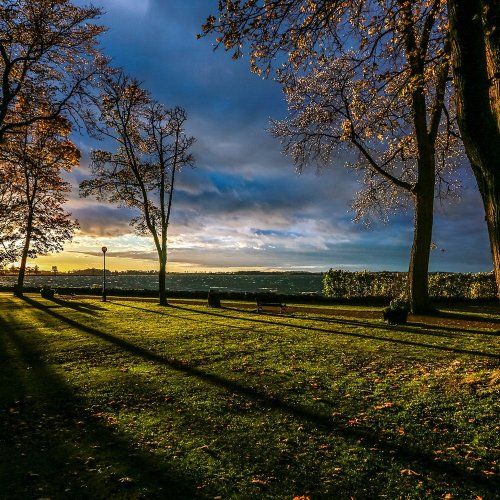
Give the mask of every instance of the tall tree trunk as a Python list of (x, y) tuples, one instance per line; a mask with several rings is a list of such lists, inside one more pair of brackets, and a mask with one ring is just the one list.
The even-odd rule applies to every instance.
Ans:
[(455, 91), (457, 99), (458, 122), (463, 141), (483, 200), (490, 241), (495, 276), (500, 298), (500, 27), (500, 2), (496, 0), (448, 0), (448, 9)]
[(497, 294), (500, 298), (500, 170), (492, 170), (481, 169), (473, 165), (473, 170), (475, 174), (485, 210), (485, 217), (487, 224), (494, 270), (497, 287)]
[(29, 250), (30, 246), (33, 222), (33, 213), (30, 211), (28, 218), (27, 225), (25, 241), (21, 257), (21, 261), (15, 293), (18, 297), (23, 295), (24, 280), (26, 272), (26, 267)]
[(419, 180), (415, 195), (415, 211), (414, 236), (410, 259), (408, 275), (407, 291), (411, 312), (415, 314), (424, 314), (433, 310), (429, 297), (428, 284), (428, 272), (433, 223), (434, 187), (434, 159), (419, 160)]
[(166, 290), (166, 256), (162, 256), (160, 259), (159, 280), (159, 305), (163, 306), (167, 306), (168, 304)]

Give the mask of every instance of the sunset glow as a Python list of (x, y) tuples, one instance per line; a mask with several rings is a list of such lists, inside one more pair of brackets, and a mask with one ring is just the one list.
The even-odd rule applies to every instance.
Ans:
[[(355, 173), (344, 168), (342, 157), (318, 174), (313, 166), (298, 176), (290, 158), (281, 155), (279, 142), (267, 133), (271, 119), (282, 119), (287, 112), (280, 85), (270, 79), (264, 80), (249, 72), (248, 60), (233, 61), (220, 49), (214, 52), (209, 38), (196, 39), (207, 13), (216, 9), (217, 2), (201, 0), (179, 3), (174, 7), (158, 2), (126, 2), (97, 0), (93, 3), (106, 9), (102, 21), (109, 29), (103, 38), (103, 51), (111, 56), (115, 64), (139, 79), (155, 98), (169, 106), (181, 105), (188, 113), (187, 132), (198, 139), (193, 149), (196, 167), (184, 169), (178, 176), (169, 231), (168, 270), (181, 272), (188, 271), (254, 269), (297, 269), (324, 271), (332, 267), (356, 270), (406, 270), (412, 238), (412, 213), (394, 215), (387, 226), (375, 221), (370, 228), (352, 222), (354, 214), (349, 208), (359, 187)], [(81, 165), (66, 176), (74, 187), (66, 208), (80, 223), (81, 229), (61, 253), (40, 257), (27, 263), (47, 270), (56, 265), (60, 270), (102, 266), (100, 249), (103, 244), (109, 248), (108, 267), (113, 270), (139, 269), (158, 269), (157, 258), (152, 239), (135, 236), (129, 224), (134, 212), (78, 197), (78, 184), (89, 177), (89, 155), (93, 148), (115, 148), (110, 141), (99, 142), (75, 133), (74, 140), (82, 153)], [(480, 198), (469, 170), (465, 169), (462, 176), (461, 200), (437, 207), (433, 237), (438, 249), (431, 254), (431, 270), (450, 271), (488, 271), (492, 268), (486, 227)], [(134, 37), (130, 37), (130, 26), (134, 26)]]

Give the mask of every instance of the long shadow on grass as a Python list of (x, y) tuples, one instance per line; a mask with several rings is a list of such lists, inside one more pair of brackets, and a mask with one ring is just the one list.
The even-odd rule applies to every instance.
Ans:
[(103, 308), (94, 304), (81, 302), (78, 302), (74, 300), (69, 300), (57, 298), (52, 298), (51, 301), (59, 305), (59, 306), (69, 308), (81, 312), (95, 315), (99, 311), (103, 310)]
[[(2, 487), (1, 498), (29, 498), (53, 496), (57, 498), (137, 498), (143, 493), (154, 491), (155, 497), (197, 499), (200, 495), (195, 486), (194, 477), (186, 477), (184, 473), (173, 469), (150, 456), (130, 446), (126, 439), (115, 434), (112, 429), (91, 415), (84, 402), (74, 394), (72, 389), (42, 361), (42, 354), (20, 335), (15, 333), (15, 328), (0, 316), (0, 357), (2, 361), (0, 368), (0, 380), (7, 385), (2, 392), (7, 396), (7, 400), (0, 401), (0, 455), (5, 458), (0, 461), (0, 483)], [(33, 340), (39, 334), (33, 330), (29, 333)]]
[[(455, 329), (446, 327), (442, 328), (435, 325), (429, 325), (421, 323), (410, 323), (407, 327), (368, 322), (364, 320), (351, 320), (321, 316), (302, 318), (308, 321), (367, 328), (397, 333), (404, 332), (416, 335), (426, 335), (441, 338), (459, 338), (458, 335), (443, 334), (426, 331), (431, 330), (454, 332), (482, 335), (498, 336), (497, 332), (460, 329)], [(383, 337), (372, 336), (365, 334), (357, 334), (353, 332), (337, 331), (275, 321), (247, 317), (240, 320), (270, 325), (284, 326), (326, 333), (331, 333), (373, 340), (378, 340), (454, 352), (458, 354), (466, 354), (496, 358), (500, 359), (500, 355), (480, 351), (464, 350), (456, 348), (431, 344), (420, 343), (412, 341)], [(170, 305), (169, 309), (159, 310), (154, 310), (127, 304), (117, 300), (116, 304), (123, 307), (131, 308), (154, 314), (165, 316), (168, 312), (176, 309), (183, 310), (202, 315), (234, 319), (234, 317), (220, 312), (200, 311), (177, 305)], [(223, 306), (222, 311), (234, 311), (248, 314), (248, 311)], [(185, 315), (183, 319), (195, 321)], [(276, 316), (267, 314), (263, 317), (274, 317)], [(292, 321), (295, 316), (288, 316)]]
[[(252, 317), (239, 318), (244, 321), (266, 325), (284, 326), (284, 327), (337, 335), (360, 338), (366, 340), (375, 340), (397, 344), (456, 353), (491, 358), (496, 359), (500, 359), (500, 355), (481, 351), (463, 349), (408, 340), (384, 337), (366, 334), (321, 328), (298, 324), (292, 322), (288, 323), (280, 321), (259, 319)], [(350, 326), (363, 327), (393, 332), (405, 331), (411, 334), (418, 335), (426, 334), (441, 337), (443, 336), (409, 328), (393, 327), (389, 325), (377, 324), (361, 321), (353, 321), (341, 319), (321, 318), (304, 318), (308, 321), (317, 321)], [(200, 311), (176, 305), (169, 307), (169, 310), (182, 310), (204, 316), (211, 316), (219, 318), (225, 318), (234, 319), (234, 317), (220, 312), (204, 311)], [(138, 309), (147, 312), (155, 314), (165, 315), (168, 310), (162, 311), (155, 311), (148, 309), (121, 303), (119, 303), (120, 306)], [(483, 332), (471, 331), (471, 333), (479, 334)], [(293, 316), (289, 319), (293, 322)], [(222, 309), (228, 311), (233, 309)]]
[[(392, 326), (387, 324), (373, 323), (362, 320), (349, 320), (341, 318), (335, 318), (320, 316), (318, 317), (307, 317), (307, 320), (343, 324), (353, 326), (362, 326), (369, 327), (373, 329), (398, 332), (403, 332), (413, 334), (441, 337), (458, 338), (461, 333), (466, 334), (496, 336), (500, 336), (500, 334), (496, 331), (476, 330), (443, 326), (434, 324), (430, 324), (422, 322), (407, 322), (406, 325)], [(433, 329), (437, 332), (446, 332), (441, 334), (428, 331)]]
[(446, 311), (437, 311), (436, 317), (440, 318), (455, 319), (467, 321), (480, 322), (496, 324), (500, 324), (500, 319), (494, 318), (487, 318), (473, 314), (463, 314)]
[[(467, 468), (454, 463), (444, 461), (436, 462), (434, 456), (406, 442), (399, 443), (383, 440), (380, 435), (370, 429), (354, 428), (336, 422), (329, 416), (311, 411), (307, 409), (274, 397), (259, 390), (199, 369), (173, 359), (162, 356), (152, 351), (92, 327), (87, 326), (64, 316), (30, 298), (23, 299), (35, 308), (45, 311), (49, 315), (84, 332), (111, 343), (130, 353), (141, 357), (146, 360), (161, 364), (171, 369), (185, 373), (211, 384), (232, 391), (270, 408), (285, 412), (310, 422), (317, 426), (322, 427), (347, 439), (363, 439), (367, 446), (377, 447), (391, 461), (396, 453), (402, 465), (406, 467), (409, 461), (419, 465), (430, 471), (449, 474), (457, 481), (480, 485), (489, 490), (495, 491), (495, 485), (488, 479), (470, 472)], [(297, 327), (284, 323), (285, 326)], [(269, 322), (258, 320), (263, 323)], [(220, 315), (211, 313), (215, 316)]]

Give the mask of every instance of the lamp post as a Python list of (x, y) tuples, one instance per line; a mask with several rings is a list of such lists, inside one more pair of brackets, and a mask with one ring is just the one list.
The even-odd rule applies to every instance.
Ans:
[(103, 246), (101, 250), (102, 250), (103, 254), (103, 279), (102, 298), (102, 302), (106, 302), (106, 255), (107, 247)]

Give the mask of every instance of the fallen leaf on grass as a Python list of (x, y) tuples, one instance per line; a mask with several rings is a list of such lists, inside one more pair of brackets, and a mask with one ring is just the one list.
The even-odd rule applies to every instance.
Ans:
[(376, 410), (382, 409), (389, 408), (394, 406), (394, 403), (390, 402), (387, 402), (380, 405), (376, 405), (372, 407)]
[(134, 482), (133, 478), (129, 477), (123, 477), (118, 480), (118, 481), (123, 484), (129, 484), (133, 482)]
[(420, 474), (412, 470), (408, 469), (405, 469), (401, 470), (401, 472), (402, 475), (413, 476), (420, 476)]
[(252, 484), (261, 486), (265, 486), (267, 485), (267, 481), (262, 480), (257, 478), (253, 478), (250, 482)]

